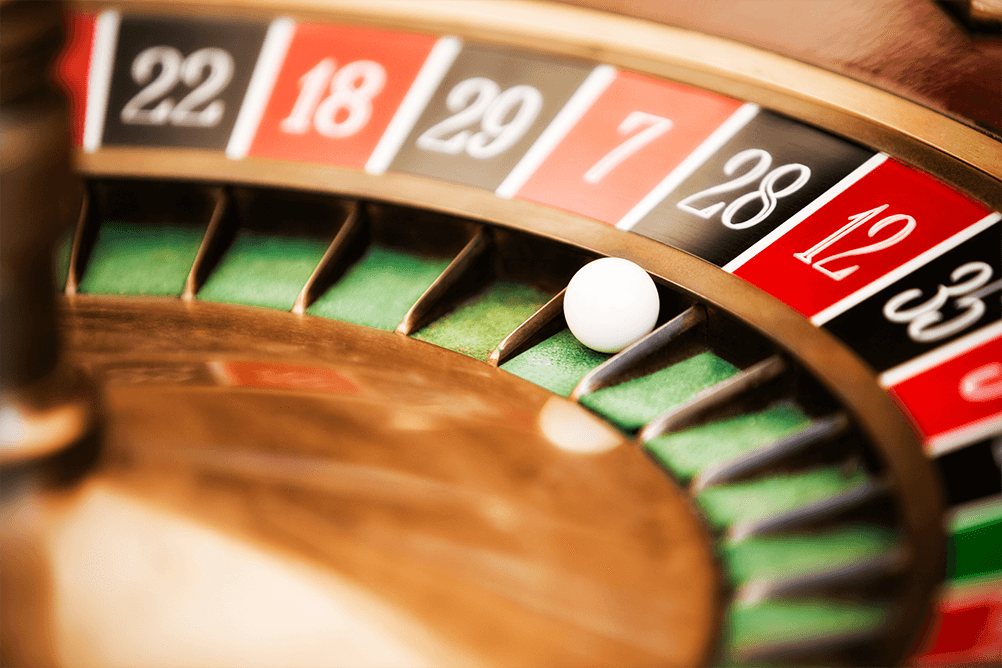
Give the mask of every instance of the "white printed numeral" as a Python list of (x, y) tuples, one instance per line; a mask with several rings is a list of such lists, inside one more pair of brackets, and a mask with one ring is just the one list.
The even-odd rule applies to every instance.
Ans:
[[(421, 149), (453, 155), (465, 152), (473, 158), (484, 159), (496, 157), (519, 141), (537, 117), (542, 107), (543, 98), (540, 92), (532, 86), (518, 85), (501, 92), (498, 84), (487, 78), (477, 77), (462, 81), (451, 90), (446, 99), (446, 107), (455, 113), (427, 130), (418, 137), (417, 144)], [(474, 133), (468, 128), (480, 121), (480, 131)], [(451, 137), (444, 137), (455, 131)]]
[[(177, 49), (167, 46), (154, 46), (146, 49), (137, 55), (132, 64), (131, 75), (136, 84), (145, 86), (121, 109), (120, 116), (123, 123), (135, 125), (164, 125), (170, 123), (175, 126), (212, 127), (220, 122), (226, 104), (221, 100), (214, 100), (231, 81), (234, 69), (233, 57), (226, 51), (218, 48), (205, 48), (197, 50), (185, 58)], [(179, 82), (193, 88), (179, 103), (167, 96)], [(154, 69), (160, 66), (159, 74), (153, 79)], [(199, 112), (194, 109), (203, 104), (207, 105)], [(150, 109), (145, 108), (158, 100), (158, 104)], [(203, 74), (208, 67), (208, 75)]]
[(885, 249), (898, 243), (908, 236), (916, 227), (916, 220), (909, 215), (897, 214), (885, 217), (875, 223), (868, 231), (868, 236), (872, 238), (889, 225), (898, 222), (905, 223), (899, 230), (887, 238), (877, 242), (826, 257), (815, 262), (814, 257), (889, 207), (887, 204), (849, 217), (850, 222), (806, 251), (792, 255), (806, 264), (813, 264), (813, 268), (837, 281), (849, 276), (860, 268), (856, 265), (833, 271), (823, 265), (843, 258), (868, 254)]
[[(679, 209), (706, 219), (710, 218), (723, 209), (721, 220), (725, 226), (737, 230), (749, 228), (766, 219), (776, 207), (777, 200), (797, 192), (808, 182), (812, 171), (807, 166), (797, 163), (780, 166), (770, 172), (772, 157), (767, 151), (760, 149), (748, 149), (733, 156), (725, 163), (723, 172), (730, 177), (746, 163), (757, 161), (747, 172), (729, 181), (688, 196), (677, 203)], [(738, 190), (761, 179), (758, 189), (737, 198), (729, 204), (721, 201), (700, 209), (693, 206), (694, 202), (709, 196)], [(758, 213), (746, 220), (736, 221), (736, 217), (741, 210), (754, 202), (760, 202)], [(794, 173), (798, 174), (792, 182), (779, 190), (775, 190), (776, 185), (783, 177)]]
[[(909, 303), (924, 296), (922, 290), (917, 288), (906, 290), (888, 300), (883, 309), (883, 315), (891, 322), (908, 324), (907, 333), (913, 341), (926, 343), (939, 341), (963, 330), (978, 321), (987, 309), (981, 298), (1002, 288), (1002, 279), (986, 286), (993, 274), (993, 268), (985, 262), (975, 261), (960, 265), (950, 275), (953, 285), (947, 286), (940, 284), (935, 295), (924, 302), (910, 308), (903, 308)], [(950, 298), (954, 298), (953, 305), (958, 310), (964, 310), (961, 314), (950, 320), (937, 325), (944, 317), (940, 310)]]
[(640, 111), (632, 111), (622, 122), (617, 129), (619, 134), (624, 135), (634, 132), (646, 125), (648, 127), (633, 135), (617, 146), (597, 162), (584, 174), (583, 179), (588, 183), (594, 184), (600, 181), (613, 169), (632, 155), (671, 129), (673, 125), (672, 120)]
[[(306, 134), (312, 128), (325, 137), (334, 138), (350, 137), (365, 127), (372, 115), (372, 99), (383, 90), (386, 80), (386, 69), (377, 62), (365, 60), (354, 61), (337, 70), (334, 58), (325, 58), (300, 78), (299, 83), (300, 93), (289, 116), (281, 121), (279, 126), (281, 131), (290, 134)], [(330, 93), (321, 101), (326, 87)]]
[(967, 373), (961, 380), (959, 387), (960, 395), (969, 402), (982, 402), (996, 400), (1002, 398), (1002, 363), (994, 362), (977, 368)]

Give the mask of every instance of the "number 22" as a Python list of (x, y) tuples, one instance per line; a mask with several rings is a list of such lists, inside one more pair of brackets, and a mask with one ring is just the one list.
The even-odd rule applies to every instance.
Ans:
[[(177, 49), (169, 46), (155, 46), (146, 49), (137, 55), (132, 64), (131, 73), (133, 80), (144, 87), (121, 109), (120, 116), (123, 123), (134, 125), (163, 125), (168, 122), (176, 126), (213, 127), (222, 119), (225, 104), (222, 100), (213, 100), (231, 81), (234, 69), (233, 57), (226, 51), (218, 48), (205, 48), (195, 51), (185, 58)], [(180, 82), (194, 88), (176, 104), (173, 99), (165, 96)], [(159, 99), (162, 101), (150, 110), (143, 107)], [(154, 69), (159, 65), (160, 73), (150, 82)], [(194, 107), (207, 103), (202, 111), (193, 111)], [(209, 69), (208, 75), (202, 81), (203, 71)]]

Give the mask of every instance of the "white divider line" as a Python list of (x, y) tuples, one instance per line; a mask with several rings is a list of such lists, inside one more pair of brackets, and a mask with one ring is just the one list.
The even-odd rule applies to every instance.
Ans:
[(257, 131), (266, 106), (270, 98), (296, 29), (296, 23), (291, 18), (283, 17), (274, 20), (269, 26), (258, 59), (226, 149), (226, 155), (232, 159), (240, 159), (246, 156)]
[(616, 228), (630, 230), (648, 214), (700, 166), (713, 155), (757, 115), (759, 108), (757, 104), (747, 103), (739, 108), (674, 169), (649, 193), (618, 221)]
[(936, 457), (943, 455), (973, 443), (1002, 433), (1002, 413), (998, 413), (942, 433), (928, 439), (926, 443), (926, 451), (929, 456)]
[(106, 10), (99, 15), (95, 23), (95, 32), (89, 67), (83, 145), (86, 152), (94, 152), (99, 149), (102, 143), (104, 126), (120, 21), (120, 13), (114, 10)]
[(858, 181), (886, 160), (888, 156), (882, 153), (878, 153), (870, 158), (833, 186), (793, 216), (725, 265), (723, 269), (728, 272), (732, 273), (742, 265), (821, 208)]
[(987, 342), (1002, 335), (1002, 321), (987, 326), (901, 364), (886, 371), (879, 375), (878, 382), (884, 388), (891, 387), (911, 378), (969, 351)]
[(386, 171), (444, 77), (463, 47), (462, 41), (455, 37), (443, 37), (437, 41), (387, 128), (365, 165), (365, 171), (371, 174), (380, 174)]
[(819, 327), (868, 298), (894, 282), (988, 228), (1002, 219), (1002, 214), (992, 213), (965, 229), (955, 234), (864, 287), (814, 315), (810, 321)]
[(600, 65), (593, 70), (552, 121), (495, 191), (496, 195), (508, 199), (514, 196), (594, 103), (615, 79), (618, 73), (611, 65)]

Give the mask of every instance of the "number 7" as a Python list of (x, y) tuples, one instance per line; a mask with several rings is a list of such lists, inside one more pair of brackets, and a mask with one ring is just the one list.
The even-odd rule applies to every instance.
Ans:
[(640, 111), (632, 111), (622, 122), (617, 129), (620, 134), (627, 134), (635, 131), (645, 125), (649, 127), (626, 139), (597, 162), (585, 173), (583, 178), (586, 182), (594, 184), (600, 181), (613, 169), (630, 156), (669, 130), (673, 125), (672, 120)]

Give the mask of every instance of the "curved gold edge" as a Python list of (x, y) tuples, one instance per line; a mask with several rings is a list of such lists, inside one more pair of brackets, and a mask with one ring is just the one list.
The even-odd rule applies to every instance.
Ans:
[[(183, 0), (174, 3), (154, 2), (127, 5), (129, 12), (258, 18), (288, 14), (300, 19), (327, 19), (411, 31), (457, 35), (471, 39), (586, 59), (685, 83), (766, 107), (888, 154), (933, 175), (998, 210), (1002, 208), (1002, 144), (987, 134), (918, 104), (869, 85), (787, 57), (717, 37), (589, 9), (521, 0), (426, 0), (420, 3), (406, 0)], [(115, 5), (103, 2), (81, 2), (78, 6), (94, 9)]]
[[(370, 175), (356, 170), (255, 159), (232, 161), (214, 152), (183, 150), (107, 149), (95, 154), (78, 153), (78, 167), (89, 177), (120, 177), (221, 182), (253, 186), (297, 188), (346, 197), (389, 202), (507, 226), (601, 254), (629, 259), (695, 298), (726, 311), (770, 339), (800, 362), (852, 413), (858, 425), (883, 454), (903, 503), (904, 522), (910, 529), (915, 552), (912, 556), (913, 586), (902, 609), (911, 622), (905, 626), (918, 630), (945, 569), (945, 540), (942, 530), (943, 493), (918, 439), (893, 401), (876, 383), (874, 371), (840, 340), (819, 328), (777, 298), (699, 258), (635, 234), (565, 212), (522, 201), (502, 199), (480, 189), (403, 174)], [(902, 648), (915, 638), (904, 638)]]

